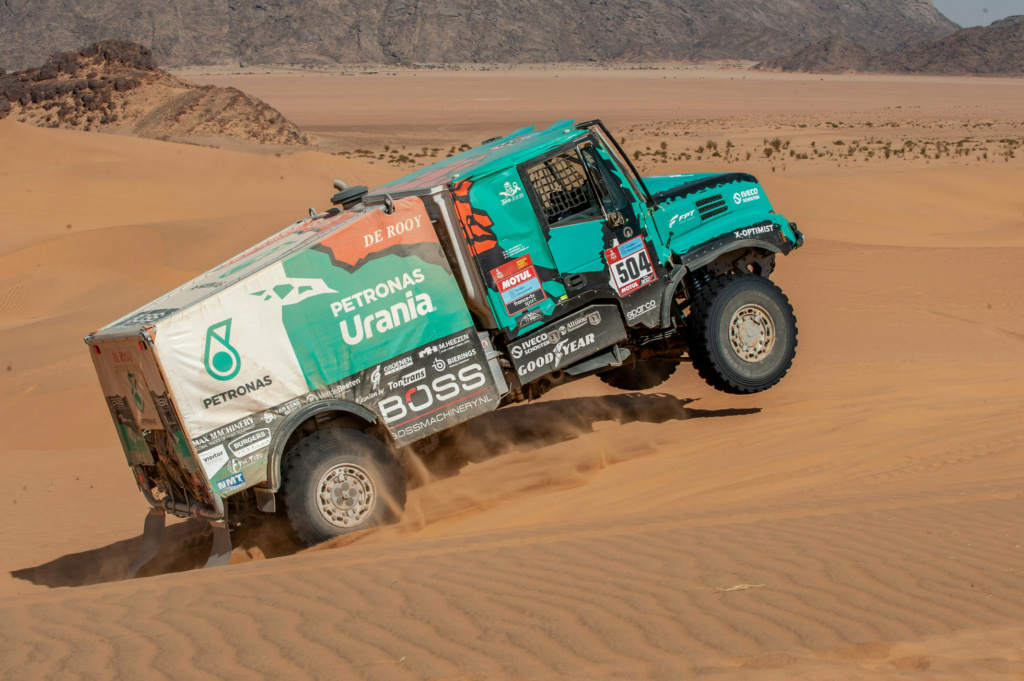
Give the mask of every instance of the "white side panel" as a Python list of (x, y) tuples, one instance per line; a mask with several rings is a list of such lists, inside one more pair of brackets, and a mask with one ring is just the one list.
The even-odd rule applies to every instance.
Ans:
[[(154, 346), (190, 438), (272, 407), (309, 391), (282, 322), (281, 307), (314, 295), (331, 292), (322, 280), (288, 278), (281, 264), (275, 263), (257, 274), (158, 323), (154, 336)], [(282, 296), (274, 292), (288, 289), (292, 290)]]

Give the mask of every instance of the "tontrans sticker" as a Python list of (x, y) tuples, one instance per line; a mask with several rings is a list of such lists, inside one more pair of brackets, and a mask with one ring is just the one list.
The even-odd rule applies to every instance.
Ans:
[(618, 292), (619, 296), (623, 297), (657, 280), (643, 237), (637, 237), (605, 251), (605, 255), (611, 274), (612, 283)]
[(508, 316), (512, 317), (521, 312), (542, 302), (547, 296), (542, 287), (538, 272), (532, 263), (531, 256), (527, 254), (491, 270), (492, 278), (506, 308)]

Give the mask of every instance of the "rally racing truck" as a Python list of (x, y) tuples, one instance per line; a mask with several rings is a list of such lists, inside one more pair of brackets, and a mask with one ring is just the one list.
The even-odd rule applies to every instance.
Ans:
[(332, 209), (310, 215), (210, 271), (86, 337), (112, 418), (139, 488), (151, 506), (133, 575), (160, 547), (166, 514), (202, 519), (214, 526), (210, 566), (225, 563), (231, 548), (230, 531), (252, 513), (278, 514), (307, 545), (399, 519), (406, 497), (405, 465), (413, 455), (429, 455), (455, 426), (503, 406), (536, 398), (562, 383), (594, 375), (615, 388), (631, 391), (655, 388), (687, 361), (714, 388), (736, 394), (760, 392), (776, 384), (791, 366), (797, 345), (795, 317), (787, 298), (771, 280), (777, 257), (801, 246), (804, 238), (795, 225), (776, 213), (755, 177), (744, 173), (641, 176), (603, 123), (561, 121), (543, 130), (520, 129), (371, 191), (338, 183)]

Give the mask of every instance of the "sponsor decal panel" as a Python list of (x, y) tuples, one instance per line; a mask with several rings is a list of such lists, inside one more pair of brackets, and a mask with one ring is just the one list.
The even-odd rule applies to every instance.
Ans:
[(230, 442), (228, 448), (232, 456), (236, 458), (244, 458), (255, 452), (265, 448), (269, 446), (271, 438), (271, 431), (267, 428), (262, 428), (251, 432)]
[(632, 321), (657, 308), (657, 300), (652, 299), (645, 302), (639, 306), (627, 312), (627, 320)]
[(775, 224), (765, 224), (734, 231), (733, 236), (738, 239), (747, 238), (767, 234), (774, 232), (775, 228)]
[(497, 408), (500, 398), (485, 359), (480, 339), (474, 329), (468, 329), (423, 347), (413, 353), (415, 369), (385, 384), (381, 395), (369, 407), (380, 415), (384, 423), (399, 444), (411, 442)]
[(545, 300), (547, 296), (542, 286), (540, 278), (529, 254), (525, 255), (491, 270), (491, 274), (496, 288), (510, 317), (535, 306)]
[(237, 473), (247, 466), (249, 466), (263, 462), (267, 457), (267, 451), (262, 451), (251, 455), (242, 459), (238, 459), (230, 461), (230, 469), (232, 473)]
[(218, 445), (207, 450), (198, 452), (199, 459), (204, 471), (208, 478), (212, 479), (217, 473), (229, 460), (229, 455), (223, 445)]
[[(396, 397), (409, 415), (384, 422), (400, 446), (496, 407), (500, 398), (463, 298), (420, 199), (398, 199), (392, 215), (381, 211), (305, 221), (290, 233), (303, 238), (275, 238), (192, 283), (191, 293), (174, 295), (166, 305), (125, 318), (135, 324), (155, 322), (153, 351), (167, 372), (176, 402), (152, 406), (143, 393), (144, 381), (123, 378), (143, 354), (132, 344), (117, 348), (118, 382), (125, 384), (110, 401), (112, 414), (130, 441), (139, 438), (139, 409), (152, 416), (180, 413), (181, 449), (191, 451), (214, 491), (235, 493), (264, 479), (277, 432), (298, 411), (331, 399), (357, 404), (379, 414), (381, 402)], [(238, 286), (212, 285), (222, 273)], [(399, 413), (398, 401), (388, 401), (389, 415)], [(244, 476), (225, 485), (224, 477)]]
[(519, 182), (507, 181), (504, 184), (504, 191), (499, 191), (499, 195), (501, 198), (501, 205), (505, 206), (513, 201), (521, 199), (525, 197), (525, 193)]
[[(252, 481), (266, 477), (246, 467), (265, 465), (274, 434), (285, 417), (305, 405), (324, 399), (337, 399), (361, 405), (380, 415), (399, 446), (453, 426), (463, 421), (496, 408), (500, 398), (485, 360), (480, 339), (475, 330), (467, 329), (416, 349), (407, 356), (373, 367), (263, 412), (253, 414), (194, 438), (192, 442), (208, 478), (213, 480), (224, 467), (233, 474), (245, 469)], [(392, 374), (386, 377), (387, 367), (392, 367)]]
[(605, 258), (611, 273), (611, 279), (612, 287), (616, 290), (621, 298), (655, 281), (657, 277), (645, 243), (643, 237), (637, 237), (605, 251)]
[(615, 305), (595, 305), (586, 308), (559, 322), (509, 344), (512, 362), (522, 382), (526, 383), (558, 369), (563, 369), (588, 356), (625, 338), (627, 334)]
[(244, 475), (240, 472), (216, 483), (218, 490), (223, 493), (228, 492), (245, 484), (246, 480)]
[(669, 221), (669, 229), (673, 229), (678, 223), (679, 225), (692, 218), (696, 215), (696, 208), (685, 213), (672, 216)]
[(760, 200), (761, 198), (760, 190), (758, 188), (754, 188), (738, 192), (733, 194), (733, 201), (736, 205), (740, 205)]

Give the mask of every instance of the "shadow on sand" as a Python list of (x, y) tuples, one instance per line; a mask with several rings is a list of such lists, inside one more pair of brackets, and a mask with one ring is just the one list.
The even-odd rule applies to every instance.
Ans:
[[(679, 399), (669, 394), (628, 394), (555, 400), (506, 408), (474, 419), (445, 438), (441, 446), (424, 464), (427, 472), (434, 478), (450, 477), (470, 463), (478, 463), (514, 451), (537, 449), (576, 438), (593, 431), (595, 423), (612, 421), (621, 424), (637, 422), (657, 424), (684, 419), (748, 415), (758, 413), (759, 409), (700, 410), (688, 407), (694, 400)], [(123, 580), (142, 543), (142, 535), (95, 549), (66, 555), (41, 565), (11, 572), (13, 577), (49, 587), (76, 587)], [(167, 526), (164, 543), (158, 554), (138, 572), (139, 577), (186, 571), (203, 567), (213, 545), (207, 524), (194, 519)], [(305, 548), (290, 538), (281, 518), (253, 517), (232, 533), (232, 563), (291, 555)]]

